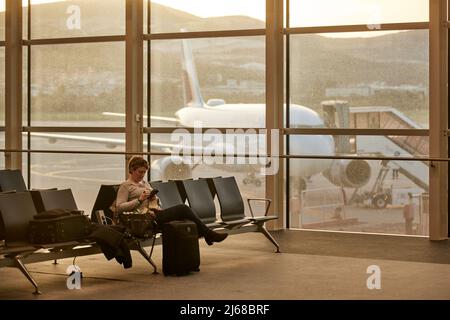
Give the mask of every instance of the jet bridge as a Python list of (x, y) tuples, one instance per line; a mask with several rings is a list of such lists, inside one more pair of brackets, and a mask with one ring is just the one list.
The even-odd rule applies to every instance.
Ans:
[[(428, 137), (424, 136), (357, 136), (355, 141), (357, 154), (377, 154), (394, 157), (414, 157), (429, 155), (429, 142)], [(405, 115), (396, 109), (391, 107), (350, 107), (349, 128), (390, 129), (423, 129)], [(411, 161), (391, 160), (390, 163), (397, 167), (400, 172), (415, 184), (426, 191), (428, 191), (429, 185), (429, 164), (425, 161)]]

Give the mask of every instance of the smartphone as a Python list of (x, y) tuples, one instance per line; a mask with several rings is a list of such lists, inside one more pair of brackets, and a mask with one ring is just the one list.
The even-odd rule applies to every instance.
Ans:
[(158, 189), (153, 189), (150, 191), (149, 198), (150, 198), (156, 195), (159, 191)]

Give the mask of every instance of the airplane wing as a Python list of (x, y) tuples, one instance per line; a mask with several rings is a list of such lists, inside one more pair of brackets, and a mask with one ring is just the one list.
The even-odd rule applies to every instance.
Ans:
[[(175, 126), (179, 125), (179, 119), (175, 118), (158, 116), (151, 116), (151, 120), (152, 120), (159, 124), (163, 125), (164, 123), (169, 125), (171, 126)], [(106, 112), (101, 113), (106, 116), (121, 117), (125, 117), (125, 114), (122, 113)], [(147, 116), (143, 116), (144, 120), (145, 119), (149, 118)]]
[[(73, 141), (91, 143), (98, 145), (103, 144), (108, 148), (113, 149), (121, 145), (125, 145), (125, 139), (120, 139), (97, 137), (76, 135), (60, 134), (46, 133), (32, 132), (31, 135), (33, 137), (48, 139), (49, 143), (53, 144), (59, 141)], [(181, 149), (182, 151), (188, 153), (202, 154), (204, 152), (209, 152), (214, 151), (214, 147), (209, 147), (186, 145), (182, 145), (174, 143), (156, 142), (152, 141), (151, 144), (153, 151), (179, 153)], [(147, 142), (144, 140), (144, 146), (147, 146)], [(22, 135), (28, 135), (25, 131)]]

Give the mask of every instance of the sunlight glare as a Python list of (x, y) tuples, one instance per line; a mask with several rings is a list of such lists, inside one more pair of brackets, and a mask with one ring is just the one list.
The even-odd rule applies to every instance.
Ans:
[[(64, 2), (67, 0), (31, 0), (31, 5), (41, 4), (59, 2)], [(4, 12), (5, 10), (5, 0), (0, 0), (0, 12)], [(23, 7), (27, 7), (28, 5), (28, 0), (22, 0), (22, 5)]]

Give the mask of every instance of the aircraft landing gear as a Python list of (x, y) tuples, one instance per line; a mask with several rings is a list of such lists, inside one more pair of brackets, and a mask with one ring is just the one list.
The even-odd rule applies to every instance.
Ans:
[(376, 194), (372, 199), (372, 204), (374, 208), (379, 209), (383, 209), (388, 205), (386, 204), (392, 203), (392, 199), (391, 195), (387, 192), (384, 193), (378, 194)]
[(382, 161), (380, 170), (373, 186), (371, 190), (360, 193), (356, 188), (349, 202), (350, 203), (356, 203), (371, 207), (377, 209), (382, 209), (386, 208), (388, 204), (392, 204), (392, 185), (389, 189), (384, 187), (384, 183), (386, 176), (390, 169), (387, 161)]
[(245, 185), (249, 184), (253, 184), (257, 187), (260, 187), (261, 185), (262, 184), (260, 179), (256, 178), (255, 173), (253, 172), (249, 173), (248, 173), (246, 178), (243, 179), (244, 186)]

